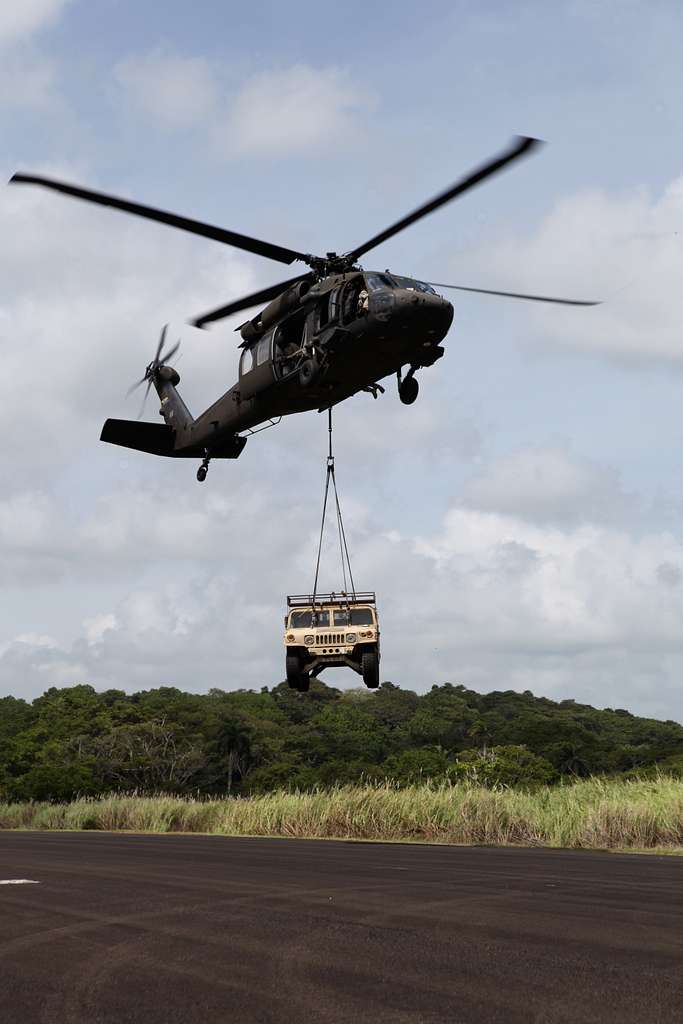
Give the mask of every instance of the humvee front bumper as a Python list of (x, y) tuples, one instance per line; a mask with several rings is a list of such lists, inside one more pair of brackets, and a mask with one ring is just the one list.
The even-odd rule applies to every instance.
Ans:
[(353, 647), (347, 652), (332, 653), (326, 654), (309, 651), (306, 663), (306, 670), (311, 674), (316, 676), (324, 669), (328, 667), (349, 667), (359, 674), (362, 674), (360, 658), (353, 658)]
[(315, 676), (328, 667), (349, 667), (362, 676), (362, 655), (367, 651), (379, 651), (377, 642), (367, 642), (360, 644), (341, 644), (326, 646), (314, 646), (287, 644), (288, 653), (299, 653), (302, 657), (306, 671)]

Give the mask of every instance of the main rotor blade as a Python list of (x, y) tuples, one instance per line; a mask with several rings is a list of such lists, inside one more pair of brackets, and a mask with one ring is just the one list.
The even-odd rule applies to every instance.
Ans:
[(202, 327), (211, 322), (226, 318), (232, 314), (269, 301), (276, 297), (289, 287), (301, 281), (310, 279), (314, 276), (310, 274), (304, 274), (268, 287), (206, 313), (191, 321), (192, 326)]
[(427, 282), (436, 288), (444, 288), (491, 295), (525, 300), (585, 307), (601, 305), (601, 301), (595, 301), (577, 300), (509, 292), (479, 288), (461, 286), (432, 282)]
[(12, 176), (10, 183), (34, 184), (99, 205), (110, 207), (202, 236), (287, 264), (298, 260), (307, 261), (307, 255), (296, 251), (185, 217), (88, 189), (47, 178), (18, 173)]
[(423, 217), (482, 182), (502, 169), (507, 165), (542, 144), (539, 140), (524, 136), (516, 138), (512, 145), (498, 157), (479, 167), (475, 171), (376, 236), (347, 254), (349, 258), (354, 261), (362, 255)]

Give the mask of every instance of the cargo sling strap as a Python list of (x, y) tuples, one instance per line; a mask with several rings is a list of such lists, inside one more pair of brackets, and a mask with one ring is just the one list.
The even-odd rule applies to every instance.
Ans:
[(335, 473), (335, 463), (333, 449), (332, 406), (328, 411), (328, 424), (329, 446), (327, 460), (327, 467), (322, 516), (313, 590), (313, 605), (316, 598), (323, 541), (330, 485), (332, 481), (335, 502), (344, 591), (345, 596), (349, 593), (347, 582), (347, 569), (351, 589), (350, 593), (355, 599), (355, 588), (337, 489)]

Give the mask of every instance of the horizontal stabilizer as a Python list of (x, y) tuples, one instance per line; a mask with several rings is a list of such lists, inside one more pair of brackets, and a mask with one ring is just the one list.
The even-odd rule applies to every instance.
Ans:
[[(175, 437), (174, 431), (168, 425), (136, 421), (113, 419), (106, 419), (100, 437), (101, 441), (150, 454), (178, 458), (203, 458), (205, 454), (204, 446), (189, 446), (178, 449), (174, 449)], [(211, 447), (211, 458), (235, 459), (240, 455), (246, 443), (247, 438), (234, 435)]]

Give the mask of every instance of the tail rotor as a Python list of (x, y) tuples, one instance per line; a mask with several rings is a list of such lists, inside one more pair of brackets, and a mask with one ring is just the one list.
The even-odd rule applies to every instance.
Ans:
[(161, 332), (155, 355), (151, 362), (147, 366), (144, 376), (130, 387), (125, 395), (128, 397), (143, 384), (147, 383), (142, 403), (137, 419), (141, 419), (145, 408), (148, 396), (157, 372), (161, 366), (170, 361), (180, 348), (180, 340), (166, 352), (162, 351), (164, 346), (168, 329), (168, 325), (164, 325)]

